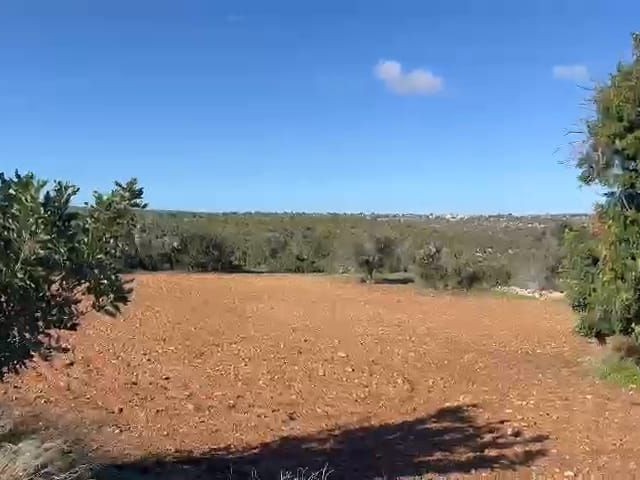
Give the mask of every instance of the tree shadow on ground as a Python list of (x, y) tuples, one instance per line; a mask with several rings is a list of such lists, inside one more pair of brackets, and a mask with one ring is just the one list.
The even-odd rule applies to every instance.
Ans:
[(407, 276), (396, 276), (390, 275), (388, 276), (378, 276), (373, 279), (369, 281), (364, 277), (359, 277), (359, 282), (363, 284), (386, 285), (406, 285), (416, 283), (414, 276), (405, 275)]
[(383, 278), (378, 278), (374, 280), (373, 284), (390, 285), (406, 285), (415, 283), (415, 279), (412, 277), (381, 277)]
[(305, 436), (290, 436), (242, 450), (227, 448), (214, 449), (207, 454), (198, 456), (178, 454), (170, 458), (150, 457), (127, 463), (106, 465), (93, 475), (96, 480), (140, 480), (269, 479), (280, 479), (283, 471), (295, 472), (301, 467), (312, 473), (327, 466), (333, 471), (329, 477), (334, 480), (351, 479), (397, 478), (427, 474), (458, 474), (487, 469), (500, 470), (511, 470), (528, 465), (547, 454), (543, 443), (549, 438), (544, 435), (528, 436), (523, 432), (508, 430), (505, 421), (480, 424), (473, 413), (477, 405), (457, 405), (443, 408), (428, 416), (398, 423), (325, 431)]

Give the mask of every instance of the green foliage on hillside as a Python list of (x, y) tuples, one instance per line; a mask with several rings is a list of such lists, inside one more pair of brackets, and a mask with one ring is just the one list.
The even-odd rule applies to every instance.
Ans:
[[(140, 214), (135, 253), (129, 258), (126, 266), (131, 269), (205, 271), (250, 271), (282, 273), (338, 273), (361, 272), (370, 280), (374, 273), (412, 272), (421, 277), (421, 261), (418, 256), (425, 245), (441, 244), (451, 257), (448, 263), (451, 275), (482, 277), (471, 282), (475, 286), (506, 282), (507, 277), (516, 285), (529, 288), (555, 288), (562, 251), (561, 240), (567, 219), (550, 217), (524, 218), (506, 216), (498, 217), (470, 217), (465, 219), (423, 218), (381, 218), (358, 215), (261, 214), (207, 214), (146, 211)], [(449, 278), (450, 287), (468, 280)], [(478, 273), (469, 276), (466, 272), (471, 268)]]
[(46, 354), (53, 347), (50, 334), (51, 329), (74, 329), (80, 316), (86, 309), (94, 309), (114, 316), (127, 301), (131, 290), (119, 275), (122, 260), (134, 243), (133, 235), (137, 220), (135, 210), (146, 207), (142, 202), (143, 191), (134, 179), (124, 184), (116, 183), (115, 188), (108, 194), (95, 193), (92, 202), (82, 214), (69, 208), (78, 188), (68, 183), (56, 182), (48, 189), (46, 182), (37, 178), (32, 174), (20, 175), (17, 171), (12, 178), (0, 173), (0, 372), (15, 371), (36, 353)]
[(473, 288), (490, 288), (498, 286), (507, 286), (511, 279), (511, 273), (506, 266), (495, 260), (491, 261), (480, 255), (468, 255), (461, 251), (453, 251), (438, 244), (431, 243), (417, 252), (415, 261), (419, 277), (424, 285), (430, 288), (443, 289), (469, 290)]
[(593, 233), (590, 237), (584, 232), (567, 232), (568, 255), (565, 261), (566, 282), (572, 303), (580, 317), (578, 328), (583, 334), (605, 336), (617, 334), (636, 335), (640, 327), (640, 34), (633, 34), (633, 60), (628, 63), (620, 63), (607, 82), (595, 89), (593, 100), (596, 115), (586, 123), (586, 150), (576, 163), (580, 171), (580, 181), (587, 185), (596, 185), (605, 190), (604, 200), (596, 208)]

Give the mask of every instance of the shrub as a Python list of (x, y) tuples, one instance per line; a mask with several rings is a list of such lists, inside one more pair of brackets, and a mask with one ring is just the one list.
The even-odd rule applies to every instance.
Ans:
[(125, 258), (124, 265), (128, 271), (140, 269), (149, 271), (174, 270), (177, 265), (177, 256), (180, 245), (180, 240), (178, 236), (159, 233), (159, 235), (155, 236), (149, 234), (141, 235), (138, 231), (135, 240), (135, 245), (131, 252), (129, 252)]
[(116, 182), (115, 187), (109, 194), (94, 193), (92, 205), (87, 204), (87, 212), (78, 212), (69, 207), (79, 188), (67, 183), (57, 182), (47, 191), (47, 182), (38, 179), (32, 174), (20, 175), (17, 171), (11, 179), (0, 172), (0, 372), (17, 371), (37, 352), (46, 356), (53, 347), (50, 333), (51, 329), (75, 329), (81, 315), (91, 308), (114, 316), (128, 300), (131, 290), (119, 275), (124, 255), (131, 248), (136, 221), (135, 210), (146, 206), (142, 201), (143, 191), (134, 179), (124, 184)]
[(458, 251), (453, 252), (433, 243), (418, 251), (415, 261), (419, 277), (425, 286), (436, 289), (454, 289), (469, 290), (473, 288), (489, 288), (508, 283), (511, 275), (507, 267), (496, 261), (492, 263), (481, 255), (470, 256)]
[(392, 269), (398, 264), (397, 241), (394, 237), (388, 236), (374, 236), (358, 242), (354, 245), (354, 256), (358, 267), (365, 275), (366, 282), (373, 282), (375, 273), (387, 269)]
[(444, 264), (443, 257), (443, 248), (440, 244), (431, 243), (421, 249), (416, 253), (415, 264), (418, 272), (418, 276), (425, 285), (430, 288), (445, 288), (447, 284), (447, 280), (449, 273), (447, 268)]
[(538, 290), (559, 290), (561, 286), (559, 280), (562, 261), (565, 254), (563, 248), (564, 232), (572, 226), (567, 221), (561, 221), (543, 228), (531, 235), (531, 247), (520, 252), (517, 257), (512, 259), (510, 269), (513, 274), (511, 280), (513, 285), (522, 288)]
[(625, 360), (625, 359), (633, 361), (637, 363), (640, 361), (640, 346), (636, 340), (637, 339), (627, 336), (615, 335), (609, 338), (609, 349), (613, 358), (617, 360)]
[(448, 276), (448, 288), (468, 290), (475, 288), (490, 288), (502, 285), (506, 286), (511, 276), (509, 271), (502, 265), (498, 263), (492, 263), (488, 260), (481, 257), (474, 257), (466, 256), (460, 252), (456, 252), (449, 257)]
[(215, 271), (222, 272), (234, 271), (239, 269), (235, 248), (223, 236), (198, 233), (190, 233), (182, 236), (179, 244), (177, 248), (177, 258), (178, 262), (186, 266), (190, 271), (203, 272), (211, 272)]
[(596, 239), (587, 227), (568, 229), (564, 240), (567, 253), (564, 258), (560, 271), (563, 277), (562, 285), (566, 296), (573, 310), (579, 314), (576, 330), (583, 335), (592, 336), (595, 332), (594, 317), (590, 314), (590, 310), (594, 303), (596, 291), (596, 283), (598, 278), (600, 261)]

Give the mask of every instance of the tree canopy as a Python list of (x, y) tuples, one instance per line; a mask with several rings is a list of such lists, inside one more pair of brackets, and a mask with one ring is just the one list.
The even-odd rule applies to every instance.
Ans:
[(637, 335), (640, 330), (640, 33), (632, 34), (633, 57), (629, 63), (620, 62), (608, 81), (596, 87), (593, 97), (594, 116), (586, 122), (585, 152), (578, 158), (576, 165), (580, 172), (579, 181), (586, 185), (597, 185), (605, 190), (604, 201), (596, 206), (594, 226), (591, 238), (586, 238), (584, 232), (570, 231), (567, 235), (568, 254), (565, 263), (568, 293), (574, 307), (581, 314), (579, 327), (582, 333), (608, 335), (616, 334)]
[(51, 339), (51, 332), (56, 329), (75, 329), (82, 314), (92, 309), (115, 316), (128, 301), (131, 291), (130, 285), (120, 277), (121, 260), (132, 244), (136, 220), (136, 210), (147, 207), (143, 200), (143, 190), (135, 179), (122, 183), (116, 182), (112, 191), (106, 194), (94, 193), (92, 202), (85, 204), (85, 209), (72, 208), (71, 202), (80, 190), (72, 184), (56, 181), (51, 186), (31, 173), (23, 174), (16, 172), (12, 178), (0, 172), (0, 370), (3, 375), (9, 371), (16, 371), (37, 353), (47, 356), (55, 346)]

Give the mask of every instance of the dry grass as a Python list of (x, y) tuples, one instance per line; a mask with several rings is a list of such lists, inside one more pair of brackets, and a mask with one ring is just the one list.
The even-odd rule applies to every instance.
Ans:
[[(326, 466), (322, 470), (315, 471), (304, 468), (299, 468), (294, 472), (290, 472), (284, 471), (280, 473), (279, 480), (328, 480), (333, 471)], [(264, 480), (254, 471), (248, 480)], [(231, 470), (228, 480), (239, 480)]]
[(4, 480), (83, 480), (89, 478), (90, 469), (84, 465), (77, 465), (77, 456), (62, 442), (44, 442), (33, 435), (16, 443), (5, 443), (0, 446), (0, 478)]
[[(91, 465), (87, 463), (78, 465), (77, 456), (71, 452), (63, 441), (51, 442), (44, 442), (36, 436), (32, 436), (15, 443), (5, 443), (0, 446), (0, 479), (5, 480), (94, 480), (94, 478), (103, 478), (99, 473), (97, 477), (93, 476), (94, 471), (99, 470), (99, 465)], [(278, 480), (328, 480), (333, 471), (327, 465), (323, 469), (315, 471), (304, 468), (299, 468), (293, 472), (285, 471), (280, 473)], [(237, 475), (234, 471), (230, 470), (227, 475), (227, 480), (265, 480), (255, 470), (247, 477)], [(140, 480), (144, 479), (144, 474), (122, 472), (125, 478), (132, 480)]]

